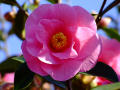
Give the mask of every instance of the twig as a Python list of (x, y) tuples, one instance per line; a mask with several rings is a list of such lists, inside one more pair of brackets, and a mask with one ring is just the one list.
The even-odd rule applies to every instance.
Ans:
[(118, 4), (120, 3), (120, 0), (116, 0), (113, 2), (103, 11), (102, 16), (108, 11)]
[(98, 23), (104, 14), (115, 6), (120, 3), (120, 0), (117, 0), (113, 1), (109, 6), (108, 4), (108, 8), (107, 6), (104, 11), (103, 11), (99, 14), (99, 18), (98, 16), (96, 20), (97, 25)]
[(108, 0), (104, 0), (100, 10), (98, 15), (96, 19), (96, 23), (98, 23), (101, 19), (101, 15), (104, 7), (107, 1)]

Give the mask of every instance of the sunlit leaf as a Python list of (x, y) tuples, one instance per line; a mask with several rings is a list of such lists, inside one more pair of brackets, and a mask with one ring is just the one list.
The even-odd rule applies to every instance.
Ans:
[(0, 64), (0, 72), (4, 74), (5, 73), (11, 72), (15, 72), (19, 66), (20, 65), (25, 62), (23, 61), (12, 59), (14, 57), (11, 57), (1, 63)]
[(38, 5), (32, 4), (28, 6), (29, 9), (33, 11), (35, 9), (39, 6)]
[(92, 89), (90, 90), (120, 90), (120, 82), (116, 83), (110, 84), (107, 85), (103, 85)]
[(14, 86), (14, 90), (21, 90), (25, 89), (26, 90), (25, 88), (26, 88), (30, 85), (33, 80), (34, 73), (29, 70), (26, 64), (27, 63), (25, 63), (21, 65), (15, 73)]
[(19, 61), (23, 63), (25, 62), (25, 60), (23, 56), (18, 56), (20, 57), (15, 57), (11, 58), (11, 59)]
[(111, 38), (113, 38), (119, 41), (120, 41), (120, 36), (117, 30), (116, 30), (112, 28), (108, 28), (105, 27), (101, 29), (104, 30), (107, 35)]

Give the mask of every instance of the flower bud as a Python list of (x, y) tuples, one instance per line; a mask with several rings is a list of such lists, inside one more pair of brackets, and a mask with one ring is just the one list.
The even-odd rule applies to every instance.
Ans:
[(111, 20), (111, 18), (109, 17), (104, 17), (106, 18), (102, 18), (98, 24), (99, 27), (106, 27), (110, 24)]
[(34, 0), (34, 4), (37, 5), (39, 5), (40, 1), (41, 0)]
[(15, 18), (16, 14), (13, 10), (12, 12), (7, 12), (4, 16), (4, 18), (8, 21), (13, 23)]

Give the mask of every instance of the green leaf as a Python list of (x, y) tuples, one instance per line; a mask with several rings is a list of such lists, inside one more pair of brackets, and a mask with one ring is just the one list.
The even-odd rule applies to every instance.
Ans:
[(33, 11), (35, 9), (39, 6), (35, 4), (32, 4), (28, 6), (29, 9)]
[(9, 33), (10, 35), (10, 32), (14, 32), (20, 39), (24, 40), (25, 38), (23, 34), (24, 34), (25, 28), (25, 22), (27, 18), (28, 17), (24, 11), (20, 10), (19, 10), (16, 16), (15, 21), (12, 28)]
[(15, 72), (19, 66), (20, 65), (25, 62), (23, 61), (12, 59), (14, 57), (11, 57), (1, 63), (0, 64), (0, 71), (2, 74), (10, 72)]
[(51, 83), (52, 83), (60, 87), (65, 88), (66, 86), (65, 87), (65, 82), (59, 81), (57, 81), (53, 79), (49, 76), (39, 76), (50, 82)]
[(101, 86), (91, 89), (92, 90), (120, 90), (120, 82), (117, 83), (116, 83), (105, 85)]
[(120, 36), (118, 32), (116, 32), (118, 31), (112, 28), (107, 28), (106, 27), (102, 28), (103, 32), (104, 30), (106, 34), (111, 38), (113, 38), (119, 41), (120, 41)]
[(20, 57), (14, 57), (11, 59), (19, 61), (23, 63), (25, 62), (25, 60), (23, 56), (18, 56)]
[(46, 0), (49, 2), (53, 4), (59, 3), (58, 2), (58, 0)]
[(27, 90), (24, 88), (27, 88), (31, 83), (33, 79), (34, 73), (29, 70), (25, 62), (24, 65), (23, 63), (15, 73), (14, 86), (14, 90), (20, 90), (24, 89)]
[(0, 0), (0, 3), (3, 3), (12, 5), (16, 5), (16, 0)]
[(96, 66), (89, 71), (82, 73), (80, 71), (80, 74), (88, 74), (96, 76), (100, 76), (105, 78), (113, 82), (118, 82), (118, 78), (116, 72), (109, 66), (108, 65), (101, 62), (97, 62)]
[(0, 41), (4, 41), (5, 39), (3, 35), (3, 33), (0, 29)]

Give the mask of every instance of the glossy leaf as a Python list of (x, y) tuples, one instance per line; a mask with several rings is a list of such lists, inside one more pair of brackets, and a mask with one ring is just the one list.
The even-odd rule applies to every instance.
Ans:
[(0, 3), (3, 3), (12, 5), (16, 5), (16, 0), (0, 0)]
[(116, 39), (116, 40), (120, 41), (120, 36), (118, 32), (116, 32), (118, 31), (112, 28), (108, 28), (105, 27), (101, 29), (104, 30), (109, 37), (112, 38)]
[(31, 83), (33, 79), (34, 73), (29, 70), (26, 64), (27, 63), (25, 63), (21, 65), (15, 73), (14, 86), (14, 90), (20, 90), (24, 89), (27, 90), (24, 88), (27, 88)]
[(12, 59), (14, 57), (11, 57), (1, 63), (0, 64), (0, 71), (2, 74), (10, 72), (15, 72), (19, 66), (20, 65), (25, 62), (23, 61)]
[(101, 62), (98, 62), (95, 67), (90, 70), (91, 71), (83, 72), (84, 73), (80, 72), (80, 74), (86, 74), (90, 75), (99, 76), (103, 77), (113, 82), (118, 82), (118, 78), (117, 75), (113, 69), (109, 66), (108, 65)]
[(92, 90), (120, 90), (120, 82), (116, 83), (106, 85), (100, 86), (99, 86), (95, 88), (91, 89)]
[(49, 2), (53, 4), (58, 3), (58, 0), (46, 0)]
[(24, 57), (22, 56), (18, 56), (20, 57), (13, 57), (12, 59), (19, 61), (24, 63), (25, 61)]
[(29, 9), (33, 11), (34, 10), (38, 7), (38, 5), (32, 4), (28, 6)]

